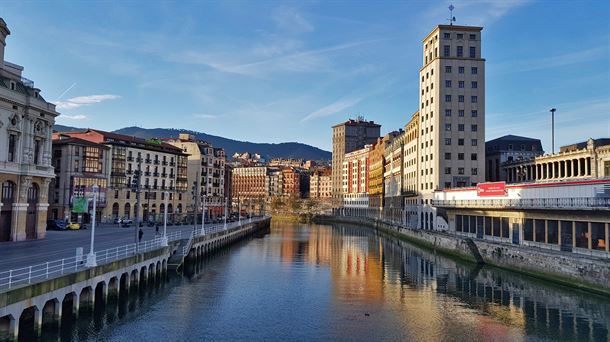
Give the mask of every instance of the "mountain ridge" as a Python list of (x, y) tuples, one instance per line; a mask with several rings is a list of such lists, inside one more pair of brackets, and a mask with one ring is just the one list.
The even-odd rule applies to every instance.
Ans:
[[(257, 153), (267, 159), (274, 158), (292, 158), (308, 160), (331, 160), (331, 153), (316, 147), (302, 143), (296, 142), (268, 143), (256, 143), (232, 139), (200, 132), (185, 129), (167, 128), (145, 128), (134, 126), (128, 126), (112, 131), (112, 132), (146, 139), (157, 138), (176, 138), (179, 133), (186, 133), (194, 135), (197, 139), (209, 142), (214, 146), (224, 148), (226, 153), (229, 158), (236, 152), (241, 153), (246, 152)], [(80, 128), (56, 124), (53, 129), (60, 132), (65, 132), (82, 130), (85, 128)]]

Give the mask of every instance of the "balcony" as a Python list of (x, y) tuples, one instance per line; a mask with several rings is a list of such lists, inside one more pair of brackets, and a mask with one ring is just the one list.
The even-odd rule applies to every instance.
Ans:
[(149, 171), (145, 171), (144, 174), (146, 176), (150, 176), (151, 174), (151, 172)]
[(153, 185), (152, 188), (153, 190), (157, 190), (158, 189), (158, 185)]
[(145, 159), (145, 162), (150, 164), (152, 161), (151, 159)]
[(173, 161), (168, 164), (171, 166), (175, 166), (175, 161), (174, 163)]
[(158, 177), (159, 175), (159, 173), (158, 172), (154, 172), (153, 175), (154, 177)]
[(161, 173), (161, 177), (165, 177), (163, 178), (167, 177), (167, 174), (166, 173)]
[(168, 164), (168, 162), (166, 161), (162, 161), (162, 163), (160, 163), (164, 166), (167, 166)]
[(156, 159), (155, 161), (154, 159), (154, 164), (157, 165), (161, 164), (160, 163), (160, 161)]
[(175, 174), (170, 174), (169, 176), (170, 178), (174, 178)]
[(583, 197), (581, 198), (545, 198), (523, 199), (491, 199), (487, 200), (483, 199), (471, 200), (432, 200), (432, 206), (450, 208), (482, 208), (505, 209), (542, 209), (565, 210), (610, 210), (610, 198)]

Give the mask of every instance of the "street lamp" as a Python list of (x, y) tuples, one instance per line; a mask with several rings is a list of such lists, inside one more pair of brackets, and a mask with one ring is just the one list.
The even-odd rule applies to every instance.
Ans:
[(556, 111), (556, 108), (551, 108), (550, 111), (552, 115), (552, 153), (550, 154), (554, 154), (554, 115)]
[(225, 197), (225, 201), (224, 216), (224, 228), (226, 231), (227, 227), (227, 203), (228, 205), (227, 201), (228, 201), (227, 197)]
[(205, 221), (206, 207), (206, 203), (207, 199), (206, 194), (203, 194), (202, 197), (202, 224), (201, 228), (202, 232), (202, 235), (205, 235), (205, 225), (204, 227)]
[(167, 218), (168, 206), (168, 202), (169, 192), (165, 191), (164, 198), (165, 196), (164, 213), (164, 226), (163, 235), (161, 239), (161, 246), (168, 246), (167, 227)]
[(238, 197), (238, 225), (241, 225), (241, 200), (239, 196)]
[(96, 256), (94, 252), (94, 238), (95, 234), (96, 216), (96, 207), (97, 197), (99, 189), (99, 185), (93, 185), (93, 205), (92, 224), (91, 235), (90, 248), (90, 252), (87, 256), (86, 267), (93, 267), (97, 266), (96, 260)]

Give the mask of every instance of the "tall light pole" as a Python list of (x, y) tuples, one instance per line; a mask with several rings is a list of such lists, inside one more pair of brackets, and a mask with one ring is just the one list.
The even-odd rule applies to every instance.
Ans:
[(167, 227), (167, 218), (168, 206), (168, 202), (169, 192), (165, 191), (164, 195), (165, 199), (164, 212), (164, 226), (163, 235), (161, 239), (161, 245), (164, 246), (168, 246)]
[(552, 117), (552, 150), (551, 154), (554, 154), (554, 115), (556, 111), (556, 108), (551, 108), (550, 110)]
[(86, 267), (93, 267), (97, 266), (96, 260), (96, 256), (94, 252), (94, 238), (95, 234), (96, 216), (96, 208), (97, 196), (99, 189), (98, 185), (93, 185), (93, 204), (92, 225), (91, 234), (90, 247), (90, 251), (87, 256)]
[(239, 196), (238, 197), (238, 224), (241, 225), (241, 200)]
[(225, 197), (225, 201), (224, 216), (224, 228), (226, 231), (227, 227), (227, 204), (228, 206), (227, 200), (228, 202), (227, 197)]
[(205, 193), (203, 194), (202, 195), (202, 223), (201, 227), (202, 235), (205, 235), (205, 223), (206, 205), (207, 197)]

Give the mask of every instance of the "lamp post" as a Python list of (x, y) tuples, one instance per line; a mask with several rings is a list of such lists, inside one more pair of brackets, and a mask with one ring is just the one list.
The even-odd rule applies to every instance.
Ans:
[(202, 194), (202, 220), (201, 231), (202, 235), (205, 235), (205, 223), (206, 205), (206, 201), (207, 199), (206, 194)]
[(238, 197), (238, 224), (241, 225), (241, 200), (239, 196)]
[(551, 154), (554, 154), (554, 115), (556, 111), (556, 108), (551, 108), (550, 110), (552, 117), (552, 150)]
[(161, 245), (164, 246), (168, 246), (167, 229), (167, 218), (168, 206), (168, 202), (169, 192), (165, 191), (165, 195), (164, 216), (164, 226), (163, 235), (161, 239)]
[(96, 216), (96, 205), (98, 192), (99, 188), (98, 185), (93, 185), (93, 204), (92, 225), (91, 234), (90, 247), (90, 251), (87, 256), (86, 267), (93, 267), (97, 266), (96, 260), (96, 256), (94, 252), (94, 238), (95, 234)]
[(224, 216), (224, 228), (226, 231), (227, 227), (227, 203), (228, 205), (227, 201), (227, 197), (225, 197), (225, 201)]

